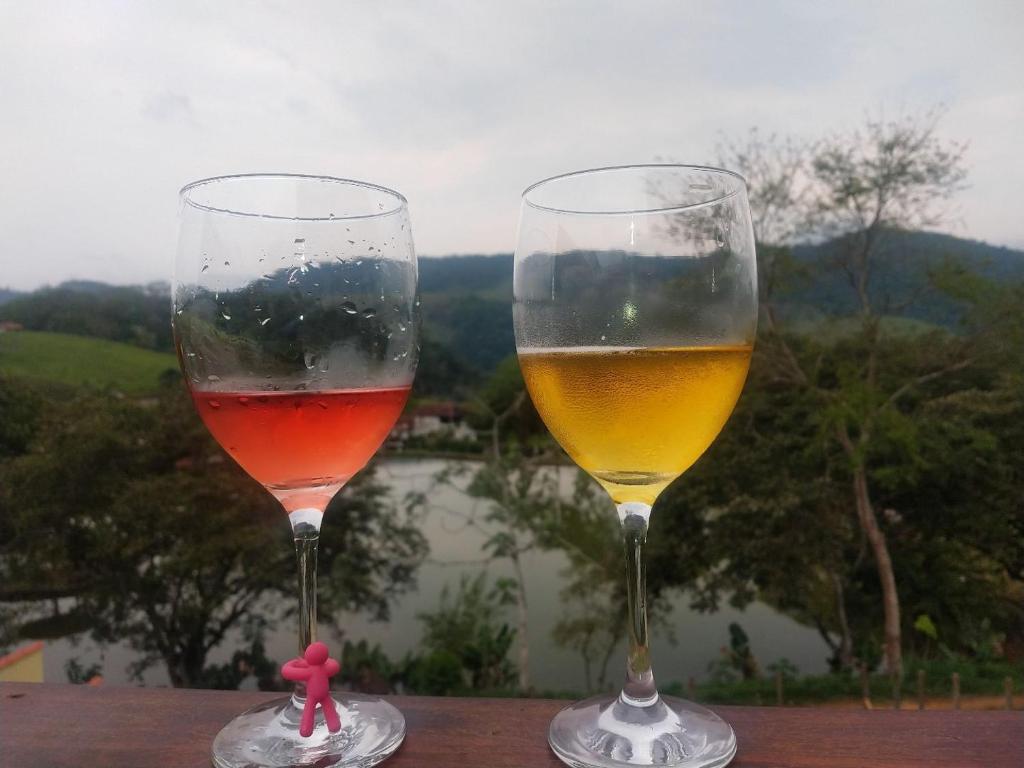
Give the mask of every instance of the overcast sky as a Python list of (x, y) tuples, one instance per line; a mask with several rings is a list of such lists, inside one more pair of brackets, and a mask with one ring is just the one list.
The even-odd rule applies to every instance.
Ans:
[(177, 189), (195, 178), (234, 172), (279, 171), (321, 173), (374, 181), (401, 190), (410, 200), (417, 249), (422, 255), (513, 250), (520, 191), (532, 181), (570, 169), (670, 158), (709, 162), (720, 134), (741, 134), (751, 126), (810, 137), (858, 124), (866, 114), (901, 115), (944, 102), (949, 109), (940, 131), (951, 139), (969, 140), (970, 189), (959, 198), (960, 218), (948, 231), (996, 243), (1024, 247), (1024, 85), (1024, 1), (1004, 2), (664, 2), (323, 2), (117, 2), (61, 3), (0, 0), (0, 284), (25, 289), (74, 277), (125, 283), (168, 278), (176, 235)]

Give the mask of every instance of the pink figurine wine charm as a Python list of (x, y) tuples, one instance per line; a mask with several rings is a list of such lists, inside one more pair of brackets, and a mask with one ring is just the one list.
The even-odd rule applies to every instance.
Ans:
[(340, 719), (330, 694), (329, 679), (340, 671), (340, 662), (330, 657), (328, 647), (322, 642), (314, 642), (307, 647), (302, 657), (290, 660), (281, 667), (282, 676), (286, 679), (295, 682), (304, 682), (306, 686), (306, 701), (302, 712), (299, 732), (302, 737), (309, 737), (313, 734), (316, 706), (320, 705), (329, 731), (336, 734), (341, 728)]

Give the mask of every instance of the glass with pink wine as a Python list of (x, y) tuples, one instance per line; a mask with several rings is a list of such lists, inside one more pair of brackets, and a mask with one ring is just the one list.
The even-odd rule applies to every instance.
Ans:
[[(173, 320), (176, 349), (199, 415), (220, 445), (282, 504), (294, 534), (299, 574), (299, 655), (316, 640), (316, 556), (320, 527), (328, 502), (370, 459), (393, 427), (410, 393), (418, 356), (417, 268), (406, 199), (401, 194), (373, 184), (330, 177), (280, 174), (252, 174), (204, 179), (181, 189), (180, 225), (173, 294)], [(213, 742), (213, 763), (220, 768), (247, 766), (370, 766), (390, 756), (402, 742), (406, 726), (400, 711), (379, 698), (352, 693), (331, 695), (342, 727), (331, 729), (318, 706), (311, 735), (299, 733), (307, 692), (300, 682), (293, 695), (250, 709), (226, 725)]]

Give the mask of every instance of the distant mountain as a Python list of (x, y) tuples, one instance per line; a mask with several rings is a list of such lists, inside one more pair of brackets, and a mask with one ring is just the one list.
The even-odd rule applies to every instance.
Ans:
[[(418, 262), (425, 343), (421, 365), (426, 376), (424, 394), (442, 394), (451, 382), (488, 374), (499, 361), (515, 352), (511, 307), (513, 262), (511, 254), (426, 257)], [(88, 281), (74, 281), (14, 297), (0, 288), (0, 320), (16, 320), (29, 329), (95, 336), (162, 351), (172, 350), (168, 284), (127, 287)], [(926, 285), (929, 273), (949, 259), (997, 281), (1024, 281), (1024, 252), (937, 233), (893, 233), (887, 247), (891, 258), (881, 258), (869, 288), (873, 297), (894, 307)], [(790, 285), (781, 297), (784, 310), (810, 323), (827, 316), (847, 314), (854, 309), (853, 298), (841, 271), (806, 270), (815, 277)], [(899, 315), (907, 321), (955, 327), (963, 311), (954, 301), (929, 291)], [(834, 256), (837, 242), (795, 247), (795, 262), (812, 267)], [(283, 270), (271, 283), (286, 284), (286, 274)], [(329, 267), (317, 280), (332, 279)]]
[[(953, 328), (960, 319), (963, 310), (956, 302), (933, 291), (922, 295), (921, 290), (927, 283), (929, 275), (949, 263), (959, 264), (970, 271), (996, 281), (1024, 281), (1024, 251), (938, 233), (924, 232), (893, 232), (887, 234), (868, 286), (868, 293), (877, 306), (890, 308), (904, 318)], [(812, 270), (813, 279), (791, 285), (780, 295), (780, 303), (790, 312), (810, 321), (826, 316), (848, 314), (854, 311), (856, 299), (842, 270)], [(793, 255), (798, 263), (811, 266), (835, 257), (842, 245), (841, 240), (821, 244), (796, 246)]]
[(21, 292), (6, 288), (0, 288), (0, 305), (4, 304), (24, 294)]
[(0, 319), (20, 322), (26, 329), (89, 336), (127, 343), (153, 350), (168, 351), (172, 349), (169, 292), (157, 291), (148, 286), (115, 286), (93, 281), (70, 281), (55, 287), (49, 287), (15, 297), (0, 306)]

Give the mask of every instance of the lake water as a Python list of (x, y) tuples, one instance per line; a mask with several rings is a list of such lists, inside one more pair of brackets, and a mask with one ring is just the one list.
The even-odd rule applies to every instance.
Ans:
[[(483, 504), (448, 486), (434, 487), (433, 478), (447, 463), (436, 459), (391, 460), (377, 462), (379, 477), (389, 487), (392, 497), (400, 502), (409, 491), (431, 491), (431, 508), (423, 522), (423, 531), (430, 545), (428, 560), (418, 569), (416, 589), (396, 600), (388, 624), (371, 622), (361, 615), (346, 616), (343, 622), (348, 640), (378, 643), (394, 659), (416, 648), (422, 631), (416, 613), (434, 609), (446, 583), (455, 588), (463, 574), (474, 575), (485, 567), (493, 578), (512, 575), (508, 562), (483, 563), (482, 545), (487, 535), (466, 520), (483, 511)], [(818, 633), (758, 603), (741, 612), (727, 606), (710, 615), (690, 610), (686, 595), (678, 592), (667, 596), (673, 605), (667, 621), (678, 641), (670, 644), (665, 631), (656, 625), (652, 628), (652, 650), (656, 677), (661, 683), (706, 677), (709, 663), (719, 657), (719, 649), (728, 643), (728, 624), (739, 621), (750, 638), (752, 649), (761, 667), (786, 657), (806, 673), (825, 672), (828, 650)], [(550, 633), (563, 611), (559, 595), (568, 561), (561, 552), (532, 552), (523, 556), (529, 614), (530, 681), (538, 689), (582, 691), (586, 685), (580, 655), (556, 646)], [(65, 682), (64, 663), (73, 656), (85, 665), (100, 661), (107, 684), (132, 684), (125, 669), (136, 654), (123, 644), (99, 648), (89, 640), (71, 638), (48, 642), (43, 660), (47, 682)], [(266, 638), (268, 656), (281, 661), (295, 655), (295, 629), (283, 624)], [(167, 675), (160, 664), (145, 673), (145, 685), (168, 685)], [(609, 666), (609, 680), (619, 680), (625, 652), (624, 642)], [(563, 487), (570, 487), (576, 469), (566, 467), (558, 469)], [(210, 656), (210, 661), (225, 661), (230, 655), (230, 642)], [(511, 608), (507, 619), (514, 627), (515, 617)], [(330, 643), (330, 633), (324, 630), (321, 636)]]

